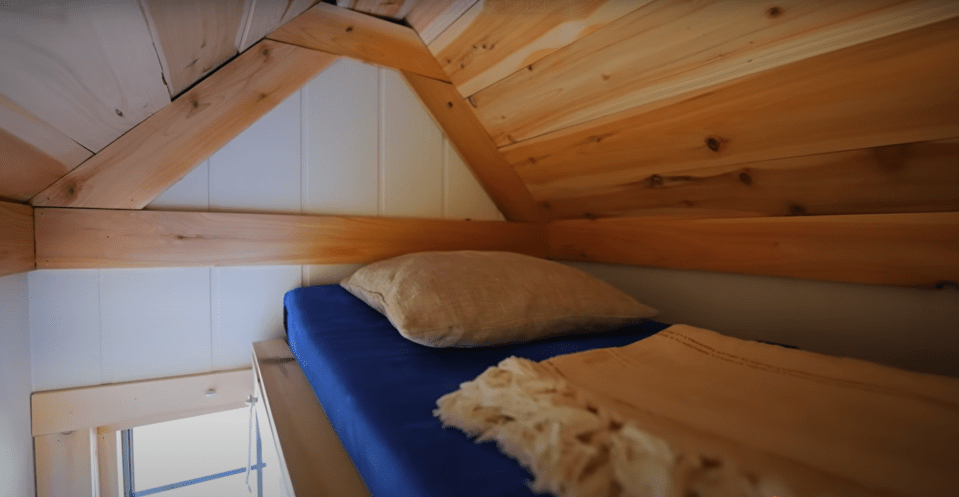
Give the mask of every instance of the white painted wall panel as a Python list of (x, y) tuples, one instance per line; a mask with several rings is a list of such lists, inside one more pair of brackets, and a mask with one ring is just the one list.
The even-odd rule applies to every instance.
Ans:
[(504, 220), (503, 216), (489, 197), (472, 172), (448, 140), (444, 139), (445, 174), (444, 195), (444, 217), (451, 219), (494, 220)]
[(127, 269), (101, 270), (101, 284), (103, 375), (104, 382), (117, 382), (206, 372), (211, 370), (210, 268), (174, 268), (170, 269)]
[(378, 215), (379, 192), (378, 139), (378, 68), (349, 59), (341, 58), (303, 88), (304, 179), (303, 184), (303, 212), (313, 214), (339, 214), (365, 216)]
[(31, 366), (29, 312), (29, 277), (26, 272), (0, 278), (0, 400), (0, 444), (0, 486), (5, 494), (14, 497), (31, 497), (35, 496), (34, 483), (33, 444), (31, 433), (30, 396), (31, 390)]
[(243, 212), (300, 213), (300, 184), (301, 172), (300, 149), (300, 92), (296, 92), (256, 122), (209, 158), (210, 176), (210, 211)]
[(101, 352), (99, 286), (97, 270), (38, 270), (29, 273), (31, 346), (33, 389), (37, 391), (97, 384), (101, 382)]
[(382, 105), (383, 160), (381, 165), (383, 182), (381, 215), (393, 217), (443, 218), (443, 135), (417, 97), (395, 71), (381, 69)]
[(234, 369), (251, 365), (251, 344), (257, 341), (284, 337), (282, 298), (287, 291), (302, 286), (301, 266), (256, 266), (244, 267), (213, 268), (213, 310), (212, 361), (214, 370)]
[(209, 163), (205, 161), (156, 198), (145, 207), (149, 210), (208, 211), (210, 206)]
[(796, 346), (809, 351), (868, 360), (922, 372), (959, 376), (959, 335), (959, 291), (933, 290), (809, 281), (805, 280), (627, 266), (620, 265), (570, 262), (571, 266), (579, 268), (612, 284), (638, 300), (659, 310), (657, 320), (673, 324), (682, 323), (706, 328), (735, 337), (768, 341)]
[[(401, 78), (396, 73), (342, 58), (149, 204), (150, 209), (330, 214), (499, 219), (499, 214)], [(249, 364), (251, 342), (282, 335), (282, 294), (299, 285), (335, 284), (360, 267), (359, 263), (303, 266), (80, 271), (36, 271), (31, 274), (30, 313), (39, 316), (31, 324), (34, 389), (59, 388), (234, 368)]]

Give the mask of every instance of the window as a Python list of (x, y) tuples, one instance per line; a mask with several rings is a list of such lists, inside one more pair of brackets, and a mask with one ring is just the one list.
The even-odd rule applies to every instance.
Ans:
[[(269, 496), (282, 495), (279, 465), (269, 430), (262, 432), (254, 421), (251, 429), (250, 408), (232, 410), (138, 427), (123, 431), (120, 440), (120, 459), (122, 467), (122, 488), (124, 497), (144, 497), (152, 494), (161, 497), (234, 497), (242, 495)], [(249, 488), (247, 484), (247, 468), (249, 468)]]

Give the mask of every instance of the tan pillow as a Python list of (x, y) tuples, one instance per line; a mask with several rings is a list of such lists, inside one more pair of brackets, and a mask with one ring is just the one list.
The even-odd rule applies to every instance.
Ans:
[(432, 347), (472, 347), (521, 342), (572, 333), (601, 331), (620, 324), (654, 316), (656, 311), (638, 302), (610, 285), (576, 269), (551, 261), (508, 252), (459, 251), (455, 252), (426, 252), (405, 255), (365, 266), (340, 283), (343, 287), (386, 316), (405, 338)]

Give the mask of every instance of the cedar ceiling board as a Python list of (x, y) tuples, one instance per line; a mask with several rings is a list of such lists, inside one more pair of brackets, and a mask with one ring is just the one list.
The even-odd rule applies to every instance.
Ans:
[(527, 188), (499, 152), (475, 116), (469, 105), (462, 99), (453, 85), (414, 74), (404, 72), (403, 75), (409, 85), (419, 97), (496, 205), (506, 218), (512, 221), (545, 221), (549, 215), (540, 203), (535, 202)]
[(316, 4), (319, 0), (260, 0), (254, 2), (253, 8), (246, 31), (243, 36), (240, 46), (241, 52), (267, 36), (268, 34)]
[(155, 114), (35, 197), (31, 203), (41, 206), (135, 209), (142, 208), (242, 131), (273, 108), (336, 60), (336, 56), (271, 41), (262, 41), (180, 96), (171, 104)]
[(946, 282), (959, 282), (959, 212), (943, 213), (893, 214), (693, 220), (626, 218), (556, 221), (549, 224), (550, 258), (786, 277), (842, 282), (933, 287)]
[(432, 42), (454, 22), (480, 0), (420, 0), (412, 8), (405, 20), (419, 35), (422, 40), (428, 44)]
[(191, 212), (102, 210), (92, 209), (38, 209), (36, 214), (37, 262), (41, 268), (166, 267), (344, 263), (368, 263), (407, 253), (430, 250), (503, 250), (543, 256), (546, 250), (545, 225), (488, 221), (464, 221)]
[[(499, 146), (515, 143), (615, 113), (690, 92), (705, 93), (707, 87), (825, 53), (933, 23), (959, 15), (959, 3), (936, 0), (879, 0), (867, 2), (812, 2), (801, 0), (778, 2), (774, 16), (769, 4), (753, 2), (652, 2), (536, 63), (477, 93), (463, 91), (463, 95), (470, 95), (481, 121)], [(450, 72), (452, 80), (457, 82), (457, 74)]]
[(682, 170), (948, 138), (959, 136), (959, 92), (955, 91), (959, 75), (959, 18), (814, 57), (718, 86), (706, 92), (645, 113), (638, 109), (500, 149), (532, 191), (545, 198), (558, 194), (569, 198), (574, 191), (589, 192)]
[(8, 1), (0, 9), (0, 59), (4, 62), (0, 75), (0, 91), (24, 109), (91, 151), (98, 151), (143, 120), (169, 103), (170, 98), (162, 79), (162, 71), (143, 15), (135, 0), (118, 0), (106, 4), (102, 2), (71, 2), (11, 5)]
[(150, 27), (168, 86), (170, 95), (176, 96), (237, 53), (237, 34), (244, 26), (244, 0), (198, 0), (190, 1), (140, 0), (143, 11)]
[(70, 170), (65, 165), (18, 138), (0, 128), (0, 199), (20, 201), (26, 201), (66, 174)]
[(512, 0), (490, 0), (477, 3), (428, 46), (461, 94), (468, 96), (536, 62), (552, 53), (639, 8), (650, 0), (582, 0), (574, 2), (553, 1), (534, 4)]
[(0, 125), (4, 131), (48, 155), (66, 169), (59, 174), (55, 180), (90, 157), (93, 153), (67, 137), (39, 118), (30, 113), (5, 96), (0, 93)]
[(334, 54), (341, 55), (384, 66), (411, 72), (448, 82), (447, 76), (415, 32), (410, 28), (364, 14), (321, 2), (268, 35), (268, 39)]
[(959, 211), (959, 139), (897, 145), (676, 172), (665, 175), (656, 175), (582, 196), (537, 199), (548, 203), (553, 218), (580, 218), (637, 216), (734, 217)]
[(34, 231), (34, 216), (33, 209), (26, 205), (0, 201), (0, 276), (22, 272), (31, 270), (35, 268)]

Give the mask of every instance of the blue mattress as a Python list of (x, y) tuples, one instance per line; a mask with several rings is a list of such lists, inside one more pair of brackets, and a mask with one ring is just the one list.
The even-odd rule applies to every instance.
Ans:
[(456, 429), (444, 429), (432, 413), (437, 399), (510, 355), (536, 360), (593, 348), (625, 345), (653, 334), (669, 326), (649, 320), (600, 335), (569, 337), (509, 346), (472, 349), (432, 349), (403, 339), (386, 318), (337, 285), (300, 288), (287, 293), (284, 300), (289, 344), (335, 429), (373, 496), (533, 496), (526, 484), (532, 476), (515, 461), (500, 453), (493, 443), (476, 444)]

